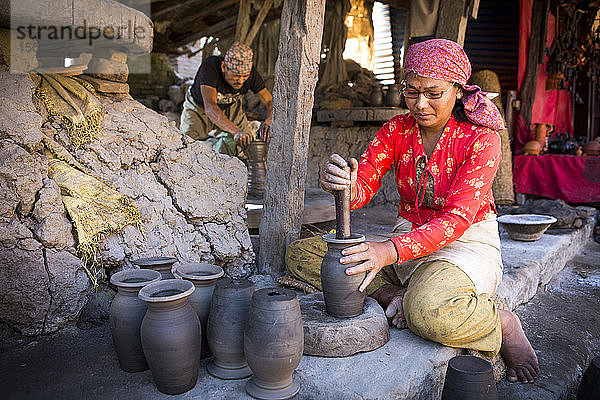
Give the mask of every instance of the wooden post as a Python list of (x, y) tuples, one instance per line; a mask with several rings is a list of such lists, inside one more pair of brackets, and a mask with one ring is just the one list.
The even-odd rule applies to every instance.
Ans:
[(455, 41), (463, 47), (467, 23), (467, 0), (440, 0), (438, 12), (438, 18), (435, 35), (436, 38), (442, 38)]
[(324, 18), (325, 0), (284, 0), (281, 16), (281, 27), (279, 45), (279, 54), (275, 68), (275, 80), (273, 94), (273, 113), (271, 135), (267, 164), (268, 171), (265, 188), (264, 205), (260, 227), (260, 247), (258, 261), (258, 269), (260, 273), (275, 274), (284, 270), (285, 250), (292, 241), (299, 238), (304, 201), (307, 156), (315, 86), (317, 82)]
[(238, 11), (235, 35), (235, 40), (242, 42), (246, 36), (250, 25), (250, 20), (251, 2), (248, 0), (240, 0)]

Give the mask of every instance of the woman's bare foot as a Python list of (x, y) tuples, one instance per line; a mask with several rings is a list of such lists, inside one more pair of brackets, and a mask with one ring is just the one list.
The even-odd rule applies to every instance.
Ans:
[(502, 340), (501, 353), (506, 363), (507, 368), (506, 377), (509, 382), (532, 383), (539, 374), (539, 366), (537, 357), (523, 330), (519, 319), (514, 313), (504, 310), (499, 310), (502, 330)]
[(393, 325), (400, 329), (405, 329), (407, 326), (402, 307), (402, 301), (407, 288), (390, 284), (386, 284), (371, 294), (370, 296), (377, 300), (380, 305), (384, 308), (386, 316)]

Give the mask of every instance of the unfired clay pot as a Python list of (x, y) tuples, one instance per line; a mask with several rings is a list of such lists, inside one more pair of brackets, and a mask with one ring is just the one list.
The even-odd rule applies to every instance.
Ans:
[(140, 339), (140, 327), (147, 310), (147, 304), (137, 297), (140, 289), (149, 284), (161, 280), (161, 276), (158, 271), (139, 269), (120, 271), (111, 276), (110, 282), (117, 287), (118, 291), (112, 302), (110, 310), (110, 326), (114, 346), (121, 369), (127, 372), (137, 372), (147, 370), (148, 366), (143, 351)]
[(207, 369), (210, 374), (221, 379), (241, 379), (249, 376), (253, 373), (248, 366), (244, 353), (244, 332), (251, 300), (254, 290), (253, 284), (249, 280), (222, 278), (217, 281), (214, 291), (208, 320), (207, 337), (209, 347), (213, 355), (213, 359), (207, 364)]
[(449, 360), (442, 392), (441, 400), (497, 400), (498, 396), (491, 363), (479, 357), (471, 355), (456, 356)]
[(194, 284), (195, 288), (194, 292), (189, 297), (189, 302), (196, 312), (200, 320), (202, 331), (202, 343), (201, 358), (205, 358), (211, 355), (206, 336), (206, 330), (212, 297), (216, 282), (224, 273), (223, 269), (219, 266), (207, 263), (184, 263), (177, 266), (174, 271), (174, 275), (178, 278), (189, 280)]
[(323, 240), (327, 242), (328, 248), (321, 265), (321, 280), (325, 302), (326, 312), (331, 315), (336, 317), (347, 318), (356, 316), (362, 314), (365, 296), (364, 292), (359, 292), (358, 289), (366, 276), (366, 272), (353, 275), (346, 275), (345, 270), (357, 264), (340, 264), (339, 260), (342, 256), (341, 251), (346, 248), (360, 243), (365, 241), (364, 235), (354, 234), (348, 239), (335, 239), (335, 233), (331, 233), (323, 236)]
[(370, 98), (371, 106), (374, 107), (379, 107), (383, 106), (384, 100), (384, 96), (383, 89), (381, 85), (378, 84), (374, 86), (370, 94)]
[(186, 280), (170, 279), (149, 284), (140, 290), (139, 297), (148, 304), (148, 309), (141, 326), (141, 340), (145, 356), (152, 373), (153, 378), (159, 391), (171, 395), (183, 393), (193, 388), (197, 380), (200, 360), (201, 338), (200, 322), (196, 313), (188, 301), (188, 297), (194, 292), (195, 288), (192, 282)]
[(400, 89), (401, 85), (397, 84), (391, 84), (388, 88), (385, 98), (385, 105), (393, 107), (399, 107), (401, 104), (401, 96)]
[(163, 280), (174, 279), (171, 269), (174, 263), (178, 261), (175, 257), (150, 257), (148, 258), (143, 258), (132, 261), (135, 265), (141, 268), (155, 270), (160, 272)]
[(296, 395), (301, 387), (291, 376), (301, 360), (304, 346), (304, 337), (300, 306), (295, 292), (288, 289), (267, 288), (256, 291), (253, 297), (244, 336), (244, 349), (248, 363), (254, 375), (246, 386), (246, 392), (257, 399), (287, 399)]
[(268, 146), (266, 141), (256, 140), (249, 144), (247, 154), (248, 152), (248, 195), (260, 198), (263, 196), (266, 179), (267, 170), (266, 166)]

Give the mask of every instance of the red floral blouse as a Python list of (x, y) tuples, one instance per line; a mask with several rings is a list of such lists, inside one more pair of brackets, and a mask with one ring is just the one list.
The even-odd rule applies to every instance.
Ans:
[[(429, 160), (425, 153), (418, 125), (410, 114), (395, 116), (379, 130), (367, 149), (360, 158), (357, 183), (358, 196), (351, 204), (352, 209), (359, 209), (369, 202), (381, 186), (381, 179), (389, 170), (394, 169), (397, 188), (401, 198), (398, 209), (399, 214), (414, 224), (410, 233), (391, 238), (399, 255), (398, 263), (430, 254), (459, 238), (472, 224), (484, 220), (490, 212), (496, 212), (492, 191), (492, 183), (498, 169), (501, 157), (501, 145), (499, 133), (488, 128), (475, 125), (470, 122), (458, 122), (451, 116)], [(417, 164), (422, 164), (423, 158), (426, 162), (424, 170), (417, 173)]]

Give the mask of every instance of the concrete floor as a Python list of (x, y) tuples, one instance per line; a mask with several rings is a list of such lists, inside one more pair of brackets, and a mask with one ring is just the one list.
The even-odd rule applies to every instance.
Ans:
[[(109, 326), (106, 319), (100, 319), (86, 329), (71, 327), (54, 334), (33, 339), (0, 332), (0, 399), (159, 399), (173, 397), (162, 394), (155, 388), (149, 371), (132, 374), (120, 371), (113, 349)], [(534, 385), (499, 383), (498, 388), (500, 399), (572, 399), (581, 375), (593, 357), (600, 354), (600, 245), (590, 240), (568, 264), (566, 268), (540, 289), (529, 302), (516, 310), (539, 357), (542, 373)], [(340, 359), (304, 356), (295, 374), (302, 386), (298, 399), (409, 399), (437, 397), (447, 360), (455, 354), (455, 350), (418, 338), (409, 331), (392, 328), (390, 342), (374, 351)], [(190, 399), (247, 399), (244, 389), (245, 381), (222, 381), (207, 375), (204, 361), (201, 366), (198, 382), (194, 390), (173, 398)], [(380, 206), (353, 212), (353, 232), (383, 234), (390, 230), (395, 220), (395, 210)], [(523, 271), (527, 265), (515, 267)]]

